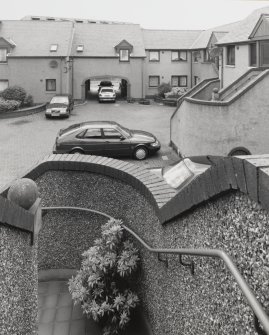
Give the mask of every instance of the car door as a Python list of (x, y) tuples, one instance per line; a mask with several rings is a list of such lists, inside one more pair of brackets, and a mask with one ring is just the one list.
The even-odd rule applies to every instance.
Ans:
[(101, 129), (96, 127), (97, 128), (87, 128), (85, 132), (79, 136), (78, 137), (78, 146), (82, 148), (83, 149), (85, 153), (104, 156), (105, 154), (105, 150), (104, 152), (105, 147), (104, 138), (103, 138)]
[(105, 151), (107, 156), (115, 157), (120, 156), (127, 156), (131, 154), (131, 146), (130, 141), (129, 139), (124, 137), (117, 129), (113, 128), (103, 128), (103, 133), (105, 144)]

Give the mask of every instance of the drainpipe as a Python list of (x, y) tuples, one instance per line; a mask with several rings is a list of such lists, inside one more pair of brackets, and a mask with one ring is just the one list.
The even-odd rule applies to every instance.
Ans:
[(191, 89), (193, 86), (193, 63), (192, 65), (193, 61), (193, 58), (192, 51), (190, 51), (190, 63), (191, 61), (190, 67), (190, 71), (191, 81), (190, 79)]
[(220, 69), (219, 73), (220, 79), (220, 89), (224, 88), (223, 87), (223, 72), (224, 60), (223, 53), (224, 51), (222, 47), (222, 51), (219, 56), (220, 60)]
[(62, 82), (63, 70), (62, 65), (63, 67), (63, 61), (62, 63), (63, 59), (61, 56), (60, 61), (60, 94), (62, 94)]
[(141, 91), (142, 95), (142, 99), (146, 98), (145, 97), (144, 90), (144, 60), (145, 59), (141, 58), (141, 81), (142, 85), (141, 89), (142, 93)]

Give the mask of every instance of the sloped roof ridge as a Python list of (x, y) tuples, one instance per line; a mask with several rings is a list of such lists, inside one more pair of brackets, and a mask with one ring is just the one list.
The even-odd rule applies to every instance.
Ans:
[(150, 28), (150, 29), (145, 28), (141, 28), (142, 30), (155, 31), (168, 31), (183, 32), (187, 31), (188, 32), (201, 32), (205, 30), (200, 29), (154, 29)]

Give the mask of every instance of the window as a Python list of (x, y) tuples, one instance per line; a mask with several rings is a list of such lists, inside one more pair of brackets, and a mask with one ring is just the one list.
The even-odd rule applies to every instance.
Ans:
[(0, 63), (6, 63), (7, 61), (7, 49), (3, 48), (1, 49), (0, 50)]
[(58, 45), (56, 44), (51, 44), (50, 51), (52, 52), (56, 52), (58, 48)]
[(250, 59), (250, 66), (257, 66), (257, 52), (256, 43), (252, 43), (252, 45), (251, 43), (249, 47)]
[(201, 55), (200, 51), (194, 51), (193, 54), (193, 62), (197, 63), (201, 57)]
[(105, 137), (111, 139), (119, 139), (123, 136), (115, 129), (103, 129)]
[(199, 77), (198, 76), (194, 76), (194, 85), (197, 85), (199, 82)]
[(9, 84), (8, 80), (0, 80), (0, 92), (6, 89), (7, 87), (8, 89)]
[(158, 87), (160, 82), (160, 77), (158, 76), (149, 76), (149, 87)]
[(226, 64), (229, 65), (235, 65), (235, 46), (233, 45), (229, 46), (227, 46), (227, 59)]
[(83, 52), (84, 50), (84, 45), (78, 45), (76, 50), (78, 51), (76, 52)]
[(204, 51), (203, 49), (203, 61), (206, 62), (210, 62), (211, 60), (209, 52), (206, 48)]
[(89, 130), (88, 128), (84, 134), (83, 138), (102, 139), (100, 138), (102, 138), (101, 129), (97, 128), (96, 129), (92, 128), (89, 128)]
[(269, 67), (269, 41), (260, 41), (260, 60), (261, 64), (259, 64), (263, 67)]
[(155, 62), (153, 61), (159, 61), (160, 59), (160, 52), (158, 51), (149, 51), (149, 61)]
[(129, 61), (129, 50), (125, 49), (120, 49), (120, 61), (127, 62)]
[(172, 51), (171, 54), (172, 57), (172, 61), (187, 61), (187, 51)]
[(46, 91), (56, 91), (56, 79), (46, 79)]
[(171, 79), (171, 85), (174, 87), (186, 87), (187, 85), (187, 76), (172, 76)]

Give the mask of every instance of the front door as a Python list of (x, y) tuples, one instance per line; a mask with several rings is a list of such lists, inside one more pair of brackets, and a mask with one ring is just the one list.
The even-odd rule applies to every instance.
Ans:
[(261, 41), (260, 44), (260, 54), (261, 66), (264, 67), (269, 67), (269, 41)]

